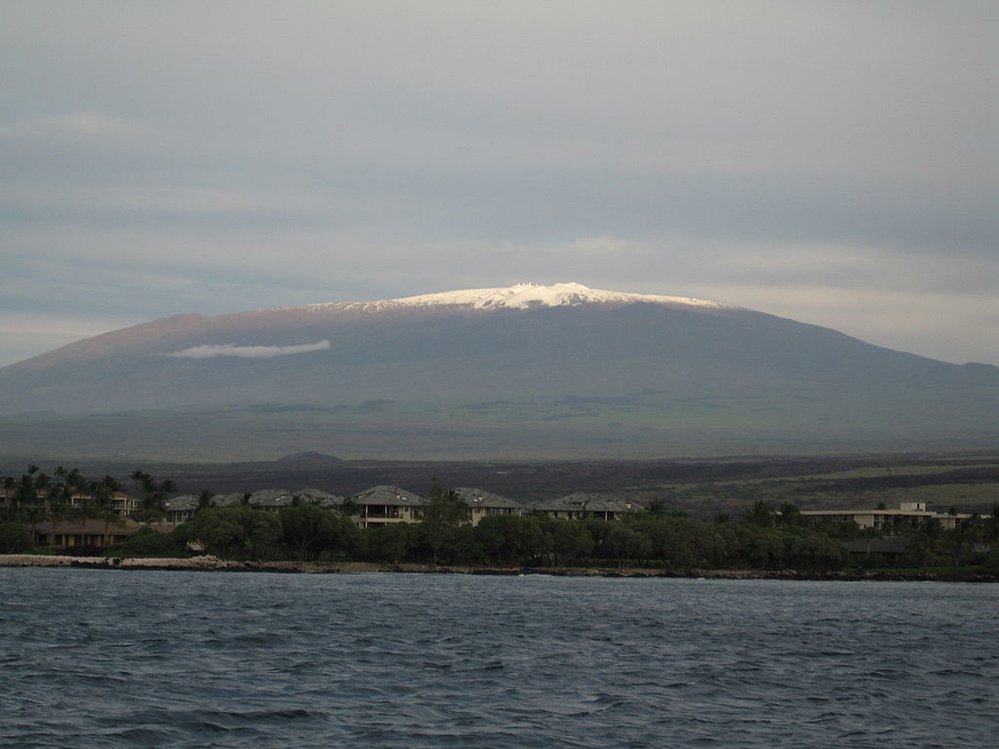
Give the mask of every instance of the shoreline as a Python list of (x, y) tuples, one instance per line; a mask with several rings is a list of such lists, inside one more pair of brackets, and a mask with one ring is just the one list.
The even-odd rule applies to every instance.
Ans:
[(857, 571), (801, 572), (794, 570), (668, 570), (652, 568), (548, 567), (520, 567), (378, 563), (356, 562), (329, 563), (288, 561), (250, 562), (223, 560), (210, 555), (185, 558), (120, 558), (9, 554), (0, 556), (0, 567), (63, 567), (82, 569), (95, 569), (222, 572), (264, 572), (298, 574), (357, 574), (366, 573), (455, 574), (506, 576), (525, 576), (529, 575), (575, 577), (719, 579), (741, 580), (756, 579), (834, 581), (920, 581), (998, 583), (999, 576), (984, 574), (942, 574), (927, 572)]

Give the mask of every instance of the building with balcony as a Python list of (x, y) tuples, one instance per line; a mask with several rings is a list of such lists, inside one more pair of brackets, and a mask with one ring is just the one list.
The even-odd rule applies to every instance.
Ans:
[(461, 487), (454, 490), (469, 508), (469, 520), (473, 526), (478, 524), (483, 518), (488, 517), (507, 515), (519, 516), (524, 514), (526, 508), (520, 503), (490, 492), (475, 488)]
[(939, 523), (941, 530), (952, 530), (962, 523), (977, 516), (965, 513), (939, 513), (928, 510), (926, 502), (917, 501), (901, 502), (898, 509), (823, 510), (802, 510), (799, 515), (813, 523), (853, 523), (862, 529), (872, 529), (888, 536), (901, 535), (920, 528), (932, 520)]
[(422, 512), (426, 501), (417, 494), (395, 486), (377, 485), (351, 497), (346, 501), (355, 506), (357, 511), (353, 518), (360, 527), (375, 527), (393, 524), (419, 522), (422, 518)]

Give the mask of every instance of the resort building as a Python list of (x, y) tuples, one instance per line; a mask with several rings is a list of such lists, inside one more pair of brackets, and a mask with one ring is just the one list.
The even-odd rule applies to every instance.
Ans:
[(853, 523), (863, 529), (873, 529), (888, 535), (896, 535), (906, 533), (919, 528), (931, 520), (938, 521), (942, 530), (952, 530), (961, 523), (976, 516), (965, 513), (940, 513), (929, 511), (924, 501), (901, 502), (898, 509), (828, 510), (801, 510), (800, 515), (814, 523)]
[(313, 488), (302, 488), (292, 494), (292, 500), (293, 506), (297, 505), (313, 505), (329, 509), (339, 509), (344, 505), (345, 499), (344, 497)]
[(192, 520), (199, 507), (199, 500), (197, 496), (188, 494), (174, 497), (164, 500), (163, 507), (165, 514), (165, 519), (167, 523), (178, 524)]
[[(50, 510), (54, 504), (64, 503), (67, 507), (78, 509), (98, 503), (95, 497), (88, 493), (74, 493), (64, 497), (53, 498), (45, 492), (38, 491), (33, 498), (29, 497), (27, 503), (23, 497), (19, 498), (17, 488), (0, 488), (0, 511), (16, 509)], [(138, 499), (123, 492), (118, 491), (113, 493), (110, 499), (109, 507), (119, 517), (128, 517), (140, 504)]]
[[(236, 493), (215, 495), (210, 498), (208, 504), (213, 507), (225, 507), (239, 505), (244, 505), (257, 509), (275, 512), (286, 508), (307, 505), (312, 505), (330, 509), (339, 509), (344, 503), (344, 498), (313, 488), (306, 488), (293, 492), (281, 489), (271, 489), (261, 490), (251, 493)], [(188, 494), (173, 497), (164, 501), (163, 506), (168, 523), (178, 524), (191, 520), (200, 508), (199, 496)]]
[(359, 527), (374, 527), (400, 523), (408, 523), (419, 522), (422, 518), (422, 512), (426, 500), (414, 493), (394, 486), (378, 485), (351, 497), (347, 501), (357, 507), (357, 513), (352, 516)]
[(543, 501), (533, 505), (533, 511), (558, 519), (586, 519), (615, 520), (644, 510), (642, 506), (627, 500), (605, 494), (577, 492), (566, 496)]
[(45, 522), (34, 524), (30, 528), (35, 545), (61, 548), (105, 548), (121, 541), (137, 532), (142, 526), (130, 518), (107, 521), (103, 519), (86, 518), (81, 520), (68, 520), (56, 522)]
[(469, 518), (472, 525), (476, 525), (485, 517), (508, 515), (520, 516), (524, 514), (524, 505), (496, 494), (475, 488), (460, 487), (454, 490), (470, 508)]
[(139, 499), (131, 496), (123, 492), (114, 492), (112, 499), (112, 508), (119, 517), (129, 517), (140, 505)]

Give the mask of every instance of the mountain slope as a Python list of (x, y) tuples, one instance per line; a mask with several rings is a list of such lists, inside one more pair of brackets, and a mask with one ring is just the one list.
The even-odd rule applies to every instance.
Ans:
[[(700, 300), (598, 291), (574, 284), (472, 290), (367, 303), (336, 303), (208, 317), (178, 316), (95, 337), (0, 370), (0, 416), (8, 422), (0, 452), (12, 450), (9, 434), (20, 434), (24, 444), (41, 441), (45, 423), (56, 438), (60, 418), (142, 411), (116, 423), (139, 448), (155, 450), (157, 427), (134, 427), (180, 411), (196, 421), (198, 412), (238, 414), (245, 445), (259, 446), (268, 432), (275, 454), (313, 450), (349, 456), (350, 437), (380, 454), (404, 456), (431, 446), (433, 455), (545, 454), (650, 455), (687, 444), (711, 451), (798, 443), (824, 449), (923, 444), (988, 445), (997, 441), (994, 425), (999, 399), (999, 369), (982, 365), (957, 366), (873, 346), (827, 329)], [(210, 442), (232, 441), (218, 424), (212, 424)], [(106, 449), (124, 450), (109, 433)], [(41, 420), (17, 414), (55, 413)], [(104, 421), (88, 417), (91, 427)]]

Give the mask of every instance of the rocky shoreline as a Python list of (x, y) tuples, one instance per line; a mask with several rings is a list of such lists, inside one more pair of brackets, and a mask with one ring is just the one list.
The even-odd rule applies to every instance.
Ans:
[(793, 570), (705, 570), (695, 569), (679, 571), (648, 568), (540, 567), (453, 566), (420, 564), (385, 564), (360, 562), (320, 563), (289, 561), (256, 562), (223, 560), (209, 555), (186, 558), (116, 558), (14, 554), (0, 556), (0, 567), (65, 567), (91, 569), (258, 572), (320, 574), (353, 574), (374, 572), (457, 574), (510, 576), (538, 575), (586, 577), (631, 578), (763, 579), (853, 581), (931, 581), (954, 582), (999, 582), (999, 576), (983, 574), (939, 574), (931, 572), (851, 571), (805, 572)]

